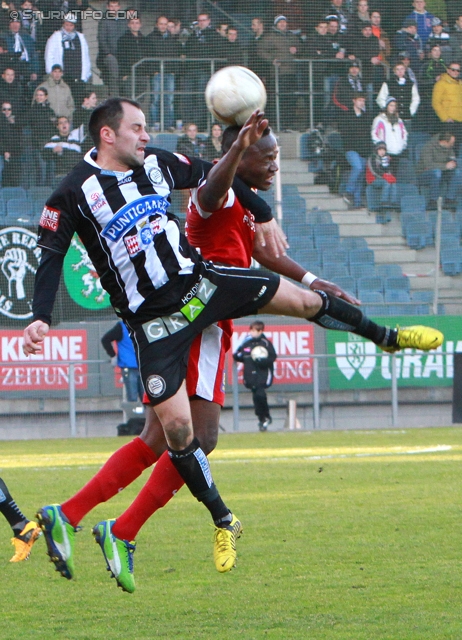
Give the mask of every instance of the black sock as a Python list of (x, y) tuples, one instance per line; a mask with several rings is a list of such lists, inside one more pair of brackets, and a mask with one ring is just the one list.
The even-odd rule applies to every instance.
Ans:
[(327, 329), (351, 332), (366, 338), (380, 346), (396, 346), (396, 341), (397, 331), (377, 324), (365, 316), (360, 308), (320, 290), (316, 290), (322, 300), (322, 308), (314, 317), (307, 319)]
[(13, 499), (4, 481), (0, 477), (0, 511), (6, 519), (16, 535), (21, 532), (29, 521), (20, 510)]
[(207, 457), (201, 448), (198, 439), (194, 438), (190, 445), (181, 451), (172, 450), (169, 446), (168, 450), (169, 455), (175, 467), (194, 497), (205, 505), (210, 512), (215, 523), (218, 524), (222, 521), (227, 519), (230, 513), (219, 494), (212, 477)]

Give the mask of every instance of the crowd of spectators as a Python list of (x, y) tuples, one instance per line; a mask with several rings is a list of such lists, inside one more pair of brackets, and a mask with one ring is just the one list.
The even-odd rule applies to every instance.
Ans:
[[(366, 163), (375, 142), (385, 143), (391, 173), (399, 171), (405, 161), (408, 136), (413, 131), (454, 134), (456, 156), (462, 132), (462, 81), (459, 76), (462, 59), (462, 0), (416, 0), (403, 2), (396, 0), (265, 0), (250, 3), (217, 0), (213, 3), (139, 0), (133, 9), (117, 0), (109, 0), (98, 20), (97, 39), (90, 47), (82, 28), (82, 13), (90, 8), (88, 0), (16, 0), (3, 4), (0, 13), (0, 101), (3, 107), (0, 119), (0, 169), (2, 186), (40, 183), (60, 174), (89, 148), (88, 117), (99, 99), (109, 95), (132, 95), (132, 66), (138, 63), (134, 93), (143, 96), (149, 123), (153, 130), (181, 130), (185, 137), (179, 142), (194, 155), (218, 157), (221, 131), (218, 127), (208, 141), (197, 135), (209, 126), (202, 93), (213, 69), (229, 64), (244, 64), (255, 71), (266, 84), (268, 95), (267, 113), (274, 126), (277, 118), (281, 130), (306, 129), (314, 123), (337, 128), (342, 135), (351, 172), (346, 195), (351, 207), (359, 204), (358, 182), (364, 187)], [(92, 75), (98, 75), (98, 86), (92, 84)], [(91, 64), (92, 47), (97, 66)], [(153, 24), (153, 29), (145, 29), (143, 24)]]

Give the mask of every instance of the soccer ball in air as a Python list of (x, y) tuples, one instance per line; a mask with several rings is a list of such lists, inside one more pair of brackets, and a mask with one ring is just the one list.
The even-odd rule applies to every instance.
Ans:
[(217, 119), (229, 125), (243, 125), (253, 112), (257, 109), (264, 110), (266, 103), (266, 90), (260, 78), (249, 69), (239, 66), (228, 66), (216, 72), (210, 79), (206, 87), (205, 96), (207, 107), (211, 114)]
[(264, 346), (258, 345), (260, 346), (255, 346), (251, 351), (250, 355), (251, 355), (252, 360), (257, 361), (267, 359), (269, 354), (267, 350)]

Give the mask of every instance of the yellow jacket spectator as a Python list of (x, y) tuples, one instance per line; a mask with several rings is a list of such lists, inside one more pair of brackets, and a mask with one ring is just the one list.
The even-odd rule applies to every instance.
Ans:
[(460, 75), (460, 67), (458, 63), (450, 63), (447, 69), (447, 73), (442, 74), (440, 79), (434, 85), (432, 97), (432, 104), (433, 108), (441, 122), (462, 122), (462, 82), (459, 77)]

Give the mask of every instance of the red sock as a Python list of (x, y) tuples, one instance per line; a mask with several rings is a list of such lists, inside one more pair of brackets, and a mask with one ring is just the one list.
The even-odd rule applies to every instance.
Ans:
[(83, 517), (97, 505), (110, 499), (140, 476), (142, 472), (156, 461), (157, 457), (150, 447), (140, 438), (136, 437), (135, 439), (123, 446), (114, 453), (92, 479), (76, 494), (61, 505), (63, 512), (75, 528)]
[(112, 529), (115, 536), (121, 539), (131, 541), (135, 539), (138, 532), (151, 515), (169, 501), (182, 486), (184, 482), (171, 461), (168, 452), (164, 452), (157, 462), (147, 482), (132, 504), (128, 508), (116, 521)]

